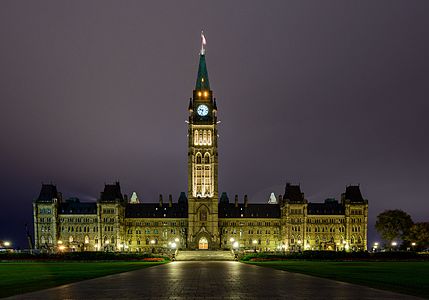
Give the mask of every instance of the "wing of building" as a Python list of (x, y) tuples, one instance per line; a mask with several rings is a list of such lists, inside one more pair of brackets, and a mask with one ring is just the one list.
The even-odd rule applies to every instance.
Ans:
[(359, 186), (347, 186), (339, 201), (334, 199), (327, 199), (322, 203), (309, 203), (305, 198), (300, 186), (287, 183), (283, 195), (279, 195), (277, 201), (273, 200), (266, 204), (260, 204), (265, 199), (255, 199), (254, 203), (250, 203), (246, 194), (241, 202), (236, 194), (231, 203), (226, 193), (218, 194), (218, 151), (217, 104), (210, 86), (207, 67), (205, 49), (199, 53), (199, 63), (196, 83), (188, 108), (188, 190), (186, 195), (183, 191), (175, 201), (170, 195), (164, 200), (161, 194), (159, 200), (151, 203), (142, 203), (134, 192), (130, 200), (122, 192), (119, 182), (112, 184), (106, 184), (97, 201), (91, 203), (81, 202), (76, 198), (64, 199), (54, 184), (43, 184), (39, 196), (33, 203), (35, 238), (35, 248), (45, 251), (128, 251), (135, 252), (160, 250), (175, 247), (187, 249), (231, 249), (234, 245), (242, 249), (256, 249), (266, 251), (282, 250), (289, 251), (314, 250), (351, 250), (355, 251), (367, 249), (367, 231), (368, 201), (363, 198)]

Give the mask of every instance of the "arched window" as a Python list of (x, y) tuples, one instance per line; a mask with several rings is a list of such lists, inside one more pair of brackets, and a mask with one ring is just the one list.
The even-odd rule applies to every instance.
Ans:
[(207, 132), (205, 129), (203, 132), (203, 145), (206, 145), (207, 143)]
[(89, 244), (89, 236), (86, 235), (84, 239), (84, 243), (87, 244)]
[(212, 135), (210, 130), (208, 130), (207, 139), (208, 146), (209, 145), (213, 144), (212, 143)]
[(207, 221), (207, 212), (205, 208), (202, 208), (200, 211), (200, 221)]
[(210, 162), (210, 155), (207, 151), (204, 156), (204, 162), (205, 164), (209, 164)]
[(200, 130), (199, 133), (199, 144), (202, 145), (203, 141), (203, 137), (202, 130)]
[(198, 145), (199, 137), (199, 135), (198, 130), (195, 130), (194, 133), (194, 144), (197, 145)]
[(197, 164), (201, 164), (202, 162), (202, 158), (201, 153), (197, 153), (196, 156), (196, 162)]
[(69, 238), (69, 242), (72, 243), (73, 241), (73, 236), (70, 236)]
[(48, 243), (51, 244), (52, 244), (52, 238), (50, 235), (48, 238)]
[(45, 244), (45, 238), (43, 235), (41, 238), (41, 244)]

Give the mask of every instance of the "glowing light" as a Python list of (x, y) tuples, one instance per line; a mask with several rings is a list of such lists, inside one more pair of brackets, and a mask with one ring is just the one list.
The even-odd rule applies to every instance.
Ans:
[(5, 241), (4, 244), (4, 246), (8, 247), (12, 244), (8, 241)]
[(155, 244), (155, 240), (151, 240), (150, 242), (151, 244)]
[(239, 244), (236, 240), (233, 244), (233, 246), (236, 250), (239, 246)]
[(396, 245), (397, 247), (397, 242), (394, 241), (390, 244), (395, 247)]
[(58, 240), (57, 242), (59, 245), (63, 244), (62, 240)]
[(177, 245), (174, 241), (171, 245), (171, 246), (174, 250), (177, 246)]
[(198, 96), (201, 96), (203, 94), (200, 92), (198, 92)]
[(253, 240), (252, 243), (256, 245), (258, 242), (257, 240)]
[(301, 240), (298, 240), (298, 244), (301, 244), (302, 243)]
[(230, 239), (231, 244), (232, 243), (236, 240), (232, 237)]
[(411, 243), (412, 246), (416, 246), (416, 243), (414, 242)]
[(108, 241), (107, 239), (105, 242), (106, 245), (110, 243), (109, 239)]
[(207, 97), (208, 96), (208, 92), (206, 90), (204, 93), (204, 97)]
[(66, 247), (63, 245), (61, 245), (57, 248), (61, 251), (65, 250)]

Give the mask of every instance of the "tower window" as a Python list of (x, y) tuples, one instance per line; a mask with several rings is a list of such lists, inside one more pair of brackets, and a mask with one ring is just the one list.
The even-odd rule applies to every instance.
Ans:
[(196, 162), (197, 164), (201, 164), (202, 162), (202, 157), (200, 153), (197, 153), (196, 156)]

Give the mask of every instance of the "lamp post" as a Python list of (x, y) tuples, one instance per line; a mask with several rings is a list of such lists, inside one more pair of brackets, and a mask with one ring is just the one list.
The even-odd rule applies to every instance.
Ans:
[(379, 244), (378, 242), (375, 242), (373, 246), (373, 252), (376, 252), (378, 248)]
[(229, 240), (231, 244), (231, 250), (233, 250), (233, 245), (235, 240), (232, 236)]
[(239, 245), (238, 241), (236, 241), (233, 243), (233, 247), (236, 251), (239, 247)]
[(254, 246), (254, 251), (256, 254), (256, 250), (257, 240), (256, 239), (252, 241), (252, 243)]
[(396, 250), (395, 249), (397, 245), (397, 242), (395, 241), (393, 241), (391, 242), (392, 250)]

